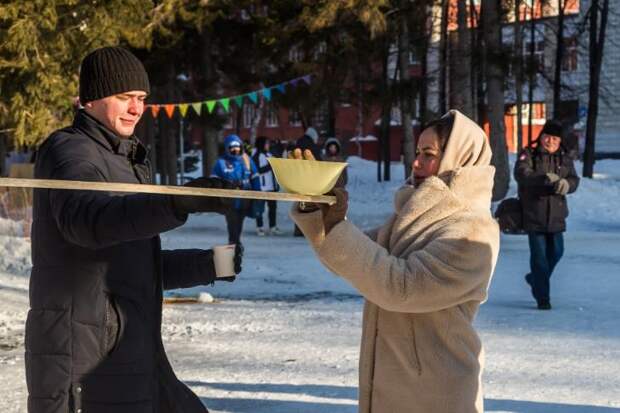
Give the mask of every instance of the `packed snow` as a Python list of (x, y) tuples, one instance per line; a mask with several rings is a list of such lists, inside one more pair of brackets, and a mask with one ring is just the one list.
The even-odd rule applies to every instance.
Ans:
[[(243, 238), (246, 251), (242, 273), (233, 284), (218, 282), (214, 285), (171, 293), (195, 296), (207, 292), (215, 298), (213, 303), (165, 305), (163, 337), (177, 375), (192, 387), (212, 412), (326, 413), (357, 412), (357, 367), (363, 300), (351, 286), (322, 267), (303, 238), (293, 238), (287, 203), (279, 203), (278, 224), (286, 233), (281, 236), (257, 237), (254, 222), (246, 220)], [(528, 270), (529, 252), (525, 236), (503, 236), (498, 265), (493, 279), (488, 302), (482, 306), (476, 324), (486, 349), (486, 363), (484, 376), (485, 410), (491, 412), (539, 413), (620, 413), (620, 307), (616, 304), (620, 289), (620, 212), (620, 161), (606, 160), (597, 162), (595, 180), (582, 180), (577, 193), (569, 197), (570, 214), (566, 236), (566, 251), (552, 278), (552, 311), (538, 312), (522, 277)], [(26, 391), (23, 362), (23, 325), (28, 306), (29, 243), (19, 235), (17, 224), (0, 221), (0, 412), (25, 412)], [(391, 211), (393, 194), (404, 179), (402, 163), (393, 165), (391, 182), (376, 183), (376, 164), (353, 157), (349, 161), (350, 220), (364, 229), (380, 225)], [(225, 223), (222, 216), (204, 215), (191, 217), (186, 226), (162, 235), (164, 248), (206, 248), (227, 243)]]

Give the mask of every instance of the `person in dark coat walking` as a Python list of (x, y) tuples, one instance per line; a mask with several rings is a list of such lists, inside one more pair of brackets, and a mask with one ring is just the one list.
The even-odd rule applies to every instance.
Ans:
[(572, 159), (561, 146), (562, 136), (562, 126), (558, 121), (550, 120), (545, 125), (538, 140), (539, 144), (536, 148), (527, 148), (520, 154), (515, 166), (515, 177), (523, 210), (523, 226), (528, 235), (530, 251), (530, 262), (531, 272), (525, 276), (526, 282), (530, 285), (533, 296), (537, 302), (538, 308), (544, 310), (551, 309), (550, 296), (550, 278), (555, 267), (563, 254), (564, 248), (563, 233), (566, 229), (566, 218), (568, 214), (566, 195), (573, 192), (578, 188), (579, 180)]
[[(32, 269), (30, 281), (30, 309), (26, 320), (25, 357), (29, 413), (166, 413), (177, 412), (202, 413), (207, 411), (198, 397), (175, 376), (162, 344), (161, 331), (163, 290), (213, 283), (216, 278), (212, 249), (162, 250), (158, 234), (182, 225), (190, 212), (224, 212), (231, 205), (221, 198), (114, 193), (80, 190), (58, 190), (36, 189), (34, 193), (32, 237)], [(80, 71), (80, 100), (84, 107), (77, 112), (72, 126), (54, 132), (41, 146), (35, 168), (35, 178), (148, 184), (152, 181), (146, 150), (132, 133), (144, 110), (144, 100), (149, 90), (148, 77), (141, 62), (127, 50), (117, 47), (106, 47), (94, 51), (82, 60)], [(199, 178), (191, 186), (231, 188), (219, 179)], [(238, 249), (236, 256), (236, 272), (240, 271), (241, 253)]]

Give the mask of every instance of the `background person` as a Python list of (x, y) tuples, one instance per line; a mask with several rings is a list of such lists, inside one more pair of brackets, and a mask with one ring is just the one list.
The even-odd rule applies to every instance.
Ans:
[(550, 278), (564, 251), (563, 233), (566, 229), (566, 218), (568, 214), (566, 195), (575, 191), (579, 183), (579, 179), (575, 170), (572, 157), (567, 154), (561, 144), (563, 131), (561, 122), (550, 120), (545, 123), (538, 140), (539, 144), (534, 148), (527, 148), (522, 151), (515, 165), (514, 175), (518, 185), (518, 190), (523, 212), (523, 226), (528, 235), (530, 251), (530, 272), (525, 277), (539, 310), (551, 310), (550, 293)]
[[(260, 190), (264, 192), (279, 192), (279, 187), (272, 169), (267, 159), (273, 156), (270, 151), (270, 140), (266, 137), (262, 136), (257, 138), (254, 152), (252, 159), (258, 169), (260, 184)], [(277, 201), (273, 200), (267, 201), (254, 201), (258, 204), (256, 212), (257, 235), (262, 236), (270, 234), (273, 235), (281, 235), (282, 233), (277, 226)], [(268, 211), (269, 227), (266, 232), (263, 226), (263, 214), (265, 207), (267, 203)]]
[[(333, 137), (326, 140), (324, 146), (324, 160), (334, 162), (346, 162), (346, 158), (342, 154), (342, 147), (340, 142), (337, 138)], [(348, 173), (346, 167), (341, 174), (335, 186), (338, 187), (344, 188), (348, 182)]]
[(484, 132), (473, 122), (457, 111), (451, 112), (425, 129), (418, 142), (412, 177), (394, 196), (395, 211), (382, 226), (366, 235), (344, 218), (348, 208), (347, 193), (342, 188), (333, 189), (339, 201), (334, 205), (300, 209), (303, 204), (294, 204), (291, 214), (321, 261), (326, 267), (352, 284), (365, 298), (360, 360), (359, 413), (401, 412), (416, 413), (470, 413), (483, 411), (481, 380), (483, 361), (482, 345), (472, 323), (481, 302), (485, 301), (499, 251), (499, 229), (490, 212), (494, 167), (490, 166), (491, 150)]
[[(243, 142), (238, 136), (233, 134), (226, 137), (224, 144), (224, 154), (217, 161), (213, 168), (212, 175), (233, 183), (238, 188), (244, 190), (255, 190), (260, 191), (260, 183), (256, 166), (250, 157), (242, 151)], [(256, 213), (252, 202), (248, 199), (240, 199), (234, 199), (233, 206), (226, 214), (226, 218), (229, 244), (241, 244), (240, 238), (243, 227), (243, 222), (246, 216), (250, 216), (254, 218)]]

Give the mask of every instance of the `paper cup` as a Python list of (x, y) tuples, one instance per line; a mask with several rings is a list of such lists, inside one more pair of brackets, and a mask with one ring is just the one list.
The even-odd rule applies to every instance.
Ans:
[(236, 275), (234, 269), (235, 244), (229, 244), (231, 245), (215, 246), (213, 247), (215, 268), (217, 278), (227, 277), (231, 277)]

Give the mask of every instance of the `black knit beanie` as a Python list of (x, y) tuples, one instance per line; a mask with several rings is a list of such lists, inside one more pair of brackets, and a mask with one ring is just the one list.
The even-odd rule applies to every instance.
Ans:
[(94, 50), (83, 59), (80, 67), (79, 90), (79, 97), (82, 104), (117, 94), (136, 90), (150, 93), (150, 87), (147, 73), (143, 65), (138, 58), (129, 51), (120, 47), (105, 47)]
[(564, 130), (563, 126), (561, 122), (557, 120), (547, 120), (541, 132), (543, 134), (545, 134), (555, 136), (562, 138), (564, 137)]

